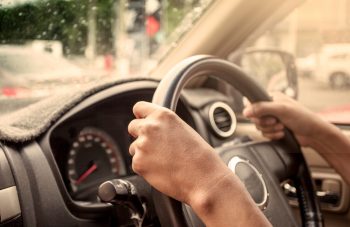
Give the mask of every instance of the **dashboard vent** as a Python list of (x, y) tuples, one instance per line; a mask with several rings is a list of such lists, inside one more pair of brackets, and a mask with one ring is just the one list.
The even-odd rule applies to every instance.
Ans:
[(237, 122), (236, 117), (231, 107), (226, 104), (227, 103), (220, 102), (216, 102), (210, 106), (209, 111), (209, 118), (210, 124), (213, 130), (218, 136), (226, 138), (231, 136), (234, 132), (236, 127)]

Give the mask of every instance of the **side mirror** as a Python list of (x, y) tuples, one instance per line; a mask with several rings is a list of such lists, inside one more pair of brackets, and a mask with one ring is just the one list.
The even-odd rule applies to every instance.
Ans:
[(285, 51), (272, 49), (253, 49), (244, 52), (235, 57), (233, 61), (240, 66), (250, 75), (258, 81), (269, 92), (279, 91), (284, 93), (290, 97), (297, 99), (298, 95), (298, 76), (295, 62), (295, 58), (292, 54)]

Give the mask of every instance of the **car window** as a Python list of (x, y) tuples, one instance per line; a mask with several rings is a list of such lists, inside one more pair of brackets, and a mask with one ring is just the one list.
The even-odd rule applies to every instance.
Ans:
[[(156, 0), (38, 0), (5, 0), (0, 2), (0, 71), (4, 81), (0, 85), (0, 99), (12, 97), (33, 96), (39, 94), (44, 96), (69, 89), (70, 84), (98, 81), (102, 79), (121, 78), (140, 76), (147, 76), (147, 72), (151, 70), (192, 26), (214, 0), (172, 0), (166, 1)], [(47, 84), (51, 84), (48, 89)]]
[[(350, 53), (350, 1), (336, 0), (308, 0), (293, 11), (282, 21), (277, 24), (252, 43), (249, 48), (263, 49), (270, 48), (287, 51), (295, 56), (298, 71), (299, 93), (299, 101), (309, 108), (318, 113), (328, 120), (335, 123), (350, 124), (350, 59), (347, 57)], [(267, 68), (274, 66), (266, 64)]]

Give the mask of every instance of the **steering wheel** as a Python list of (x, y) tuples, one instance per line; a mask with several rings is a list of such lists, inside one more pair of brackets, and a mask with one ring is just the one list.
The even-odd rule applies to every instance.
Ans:
[[(278, 141), (252, 142), (216, 148), (223, 161), (237, 174), (258, 206), (273, 225), (278, 226), (286, 225), (291, 226), (297, 226), (291, 207), (281, 189), (281, 181), (292, 180), (297, 192), (297, 199), (299, 204), (302, 226), (323, 226), (322, 218), (316, 198), (311, 176), (301, 151), (300, 146), (290, 131), (286, 129), (286, 136)], [(224, 81), (233, 86), (252, 103), (262, 101), (272, 101), (265, 90), (260, 86), (242, 70), (230, 62), (213, 57), (200, 55), (185, 59), (172, 68), (162, 80), (155, 92), (152, 102), (175, 111), (180, 95), (187, 82), (194, 78), (209, 75)], [(162, 226), (189, 226), (198, 225), (192, 220), (193, 212), (178, 201), (170, 198), (154, 189), (153, 198), (158, 216)]]

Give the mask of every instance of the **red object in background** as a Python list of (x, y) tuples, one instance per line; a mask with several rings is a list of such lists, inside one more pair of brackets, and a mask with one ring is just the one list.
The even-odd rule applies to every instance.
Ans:
[(113, 56), (109, 54), (110, 55), (105, 55), (104, 58), (104, 66), (105, 70), (110, 71), (113, 69)]
[(159, 31), (160, 27), (160, 22), (153, 16), (147, 16), (146, 21), (146, 34), (150, 37), (151, 37), (155, 36), (158, 31)]
[(17, 98), (29, 97), (29, 96), (31, 92), (29, 89), (18, 87), (2, 87), (4, 88), (0, 88), (0, 95), (2, 95), (6, 97)]
[(5, 96), (9, 97), (13, 97), (17, 95), (17, 91), (16, 88), (5, 87), (3, 88), (2, 89), (2, 94)]
[(321, 117), (327, 121), (337, 124), (350, 124), (350, 105), (348, 104), (346, 105), (340, 106), (332, 108), (327, 109), (322, 111), (318, 113)]

